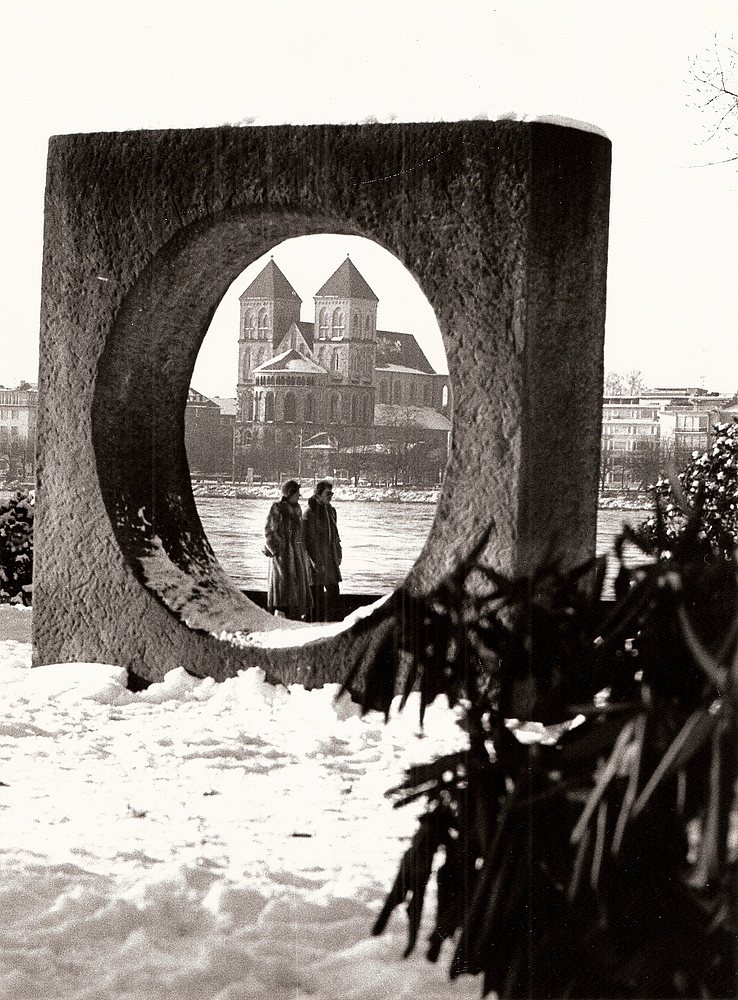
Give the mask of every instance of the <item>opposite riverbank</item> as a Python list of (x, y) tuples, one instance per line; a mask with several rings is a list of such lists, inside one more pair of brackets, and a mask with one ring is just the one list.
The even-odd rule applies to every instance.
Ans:
[[(355, 486), (337, 483), (334, 487), (334, 502), (358, 500), (366, 502), (401, 503), (437, 503), (440, 495), (440, 487), (418, 488), (399, 486)], [(279, 495), (279, 486), (276, 482), (248, 485), (203, 480), (192, 482), (194, 497), (214, 497), (234, 499), (276, 499)], [(652, 505), (651, 494), (644, 492), (626, 494), (614, 494), (600, 495), (597, 506), (601, 509), (628, 510), (650, 509)], [(310, 485), (306, 480), (303, 490), (305, 500), (310, 492)]]

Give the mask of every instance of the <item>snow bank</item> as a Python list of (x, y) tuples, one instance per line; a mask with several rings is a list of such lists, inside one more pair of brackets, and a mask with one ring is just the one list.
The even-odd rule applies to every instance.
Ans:
[[(398, 486), (355, 486), (336, 483), (334, 487), (334, 501), (340, 502), (354, 500), (377, 502), (429, 503), (437, 503), (440, 495), (440, 487), (423, 488)], [(251, 485), (217, 482), (204, 480), (192, 482), (194, 497), (226, 497), (230, 498), (275, 500), (279, 498), (279, 486), (275, 484), (255, 484)], [(311, 492), (311, 484), (303, 480), (303, 493), (306, 499)]]
[(334, 702), (336, 685), (317, 691), (271, 687), (256, 669), (219, 684), (176, 670), (143, 692), (127, 691), (125, 671), (114, 665), (70, 664), (31, 668), (28, 643), (0, 642), (0, 806), (5, 824), (0, 850), (0, 996), (37, 1000), (127, 998), (242, 1000), (246, 998), (417, 998), (478, 997), (481, 983), (469, 978), (450, 984), (444, 963), (433, 967), (419, 954), (404, 962), (405, 916), (396, 913), (386, 934), (375, 940), (369, 933), (416, 820), (412, 809), (394, 811), (383, 795), (407, 765), (463, 745), (451, 711), (439, 703), (428, 712), (424, 734), (418, 734), (417, 703), (386, 725), (373, 713), (362, 720), (351, 701)]

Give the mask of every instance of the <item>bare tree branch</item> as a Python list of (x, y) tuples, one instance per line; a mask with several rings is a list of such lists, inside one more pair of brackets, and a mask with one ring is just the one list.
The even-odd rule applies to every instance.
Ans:
[[(732, 36), (729, 44), (722, 41), (715, 35), (712, 48), (703, 56), (696, 56), (690, 60), (690, 82), (693, 91), (692, 100), (693, 106), (704, 113), (704, 126), (708, 134), (703, 142), (723, 141), (731, 153), (735, 147), (735, 140), (738, 136), (738, 52), (734, 46)], [(738, 155), (732, 155), (725, 159), (714, 161), (704, 166), (728, 163), (738, 160)]]

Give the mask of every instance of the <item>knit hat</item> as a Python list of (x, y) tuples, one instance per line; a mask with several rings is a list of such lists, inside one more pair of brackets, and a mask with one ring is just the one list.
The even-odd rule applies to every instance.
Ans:
[(301, 485), (298, 481), (291, 479), (286, 481), (281, 488), (281, 493), (283, 497), (288, 497), (301, 489)]

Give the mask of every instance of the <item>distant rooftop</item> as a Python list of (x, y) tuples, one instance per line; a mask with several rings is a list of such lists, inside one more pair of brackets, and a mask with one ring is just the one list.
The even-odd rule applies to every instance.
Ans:
[(666, 395), (693, 396), (708, 395), (708, 391), (702, 387), (655, 387), (655, 388), (642, 390), (643, 395), (655, 394)]
[(193, 406), (218, 407), (218, 404), (190, 386), (188, 393), (187, 404)]
[(419, 375), (427, 375), (432, 374), (419, 369), (392, 363), (376, 365), (376, 370), (380, 372)]
[(220, 407), (221, 413), (225, 416), (235, 416), (237, 412), (237, 398), (212, 397), (214, 402)]
[(376, 360), (377, 366), (383, 366), (387, 364), (396, 364), (428, 374), (436, 374), (413, 334), (381, 330), (377, 330), (377, 347)]
[(315, 362), (301, 354), (297, 350), (291, 349), (273, 358), (254, 369), (254, 375), (267, 374), (299, 374), (326, 375), (325, 370)]

